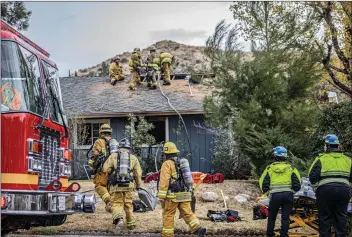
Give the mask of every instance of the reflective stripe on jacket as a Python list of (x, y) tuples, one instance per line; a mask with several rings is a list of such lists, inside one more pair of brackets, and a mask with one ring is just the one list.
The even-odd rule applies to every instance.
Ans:
[(178, 175), (177, 174), (176, 166), (174, 161), (169, 159), (162, 164), (162, 165), (159, 176), (159, 181), (158, 192), (157, 196), (162, 199), (167, 198), (171, 199), (175, 202), (184, 202), (191, 201), (191, 193), (189, 192), (180, 192), (174, 193), (169, 190), (169, 185), (174, 183), (176, 180)]
[(293, 167), (289, 164), (285, 162), (275, 162), (267, 166), (259, 180), (259, 184), (262, 191), (271, 193), (282, 192), (291, 192), (295, 191), (296, 192), (300, 190), (301, 186), (301, 178), (298, 170)]
[(136, 68), (136, 67), (141, 66), (141, 61), (140, 54), (138, 53), (133, 53), (131, 57), (130, 56), (129, 65), (129, 69), (131, 72), (137, 69)]
[(351, 173), (352, 167), (352, 162), (351, 158), (350, 158), (339, 151), (324, 153), (316, 158), (310, 168), (309, 173), (310, 182), (316, 187), (327, 184), (333, 183), (337, 183), (344, 184), (349, 186), (352, 181)]
[(171, 65), (174, 59), (174, 56), (169, 53), (163, 53), (159, 55), (160, 59), (160, 62), (161, 64), (166, 63), (170, 63)]

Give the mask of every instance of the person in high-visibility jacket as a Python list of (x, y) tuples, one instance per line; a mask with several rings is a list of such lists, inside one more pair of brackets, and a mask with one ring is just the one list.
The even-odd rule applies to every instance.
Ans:
[[(158, 192), (157, 197), (161, 200), (161, 204), (163, 209), (163, 222), (162, 237), (170, 237), (174, 236), (174, 217), (177, 209), (178, 209), (185, 222), (189, 225), (191, 233), (196, 233), (198, 237), (204, 236), (206, 229), (201, 226), (199, 221), (191, 209), (191, 192), (187, 190), (184, 186), (184, 182), (182, 182), (182, 178), (179, 172), (180, 170), (177, 164), (178, 160), (178, 155), (179, 151), (174, 143), (170, 142), (166, 142), (163, 147), (163, 152), (165, 160), (162, 165), (159, 176)], [(178, 187), (179, 191), (172, 190), (172, 187)]]
[(135, 84), (140, 85), (141, 83), (140, 77), (140, 73), (139, 71), (142, 64), (141, 61), (141, 57), (140, 50), (139, 48), (135, 48), (130, 58), (129, 63), (129, 69), (132, 75), (129, 87), (130, 90), (135, 90)]
[(317, 157), (312, 164), (309, 171), (309, 177), (310, 181), (316, 189), (317, 204), (319, 224), (319, 233), (321, 237), (331, 236), (331, 227), (334, 226), (336, 236), (347, 236), (347, 209), (350, 198), (350, 191), (352, 179), (352, 165), (351, 158), (344, 154), (340, 147), (339, 138), (334, 134), (329, 134), (324, 137), (324, 152)]
[(146, 85), (152, 89), (156, 89), (157, 88), (156, 77), (156, 72), (160, 71), (160, 59), (156, 54), (156, 50), (155, 46), (152, 46), (150, 49), (150, 53), (148, 57), (147, 58), (147, 65), (148, 67), (152, 67), (154, 70), (152, 74), (152, 80), (147, 82), (149, 83)]
[[(131, 148), (129, 140), (125, 138), (120, 140), (118, 149), (111, 149), (111, 154), (105, 163), (103, 169), (109, 176), (109, 192), (111, 196), (113, 225), (114, 223), (116, 226), (116, 234), (121, 231), (124, 224), (123, 219), (123, 210), (125, 211), (126, 217), (126, 226), (130, 231), (136, 227), (136, 222), (133, 214), (132, 193), (135, 188), (138, 190), (142, 184), (142, 170), (139, 162), (136, 156), (132, 154), (130, 150)], [(126, 158), (126, 161), (129, 162), (129, 166), (122, 163), (122, 158)], [(120, 174), (125, 171), (124, 175)]]
[(115, 85), (117, 81), (119, 81), (124, 80), (125, 76), (123, 73), (123, 69), (121, 65), (119, 64), (120, 60), (120, 58), (121, 57), (117, 56), (110, 65), (109, 70), (109, 75), (111, 82), (112, 85)]
[(93, 182), (95, 186), (95, 190), (101, 198), (106, 204), (106, 211), (111, 212), (111, 202), (110, 195), (107, 189), (108, 179), (107, 174), (103, 170), (103, 162), (108, 158), (110, 154), (109, 147), (109, 141), (111, 138), (112, 130), (109, 124), (103, 124), (99, 130), (99, 138), (95, 142), (92, 148), (92, 154), (89, 159), (88, 164), (95, 172)]
[(161, 52), (160, 57), (159, 55), (161, 67), (164, 74), (163, 78), (164, 80), (163, 86), (164, 85), (171, 85), (171, 65), (173, 64), (174, 60), (174, 56), (169, 53), (165, 52)]
[(289, 217), (293, 207), (293, 193), (299, 191), (301, 187), (301, 177), (297, 169), (296, 169), (291, 165), (286, 162), (287, 156), (287, 149), (281, 146), (276, 146), (278, 147), (273, 148), (274, 162), (267, 166), (260, 178), (259, 185), (261, 189), (264, 193), (269, 193), (270, 202), (269, 203), (269, 214), (267, 226), (267, 231), (266, 235), (271, 237), (275, 236), (274, 230), (276, 217), (281, 206), (282, 211), (281, 220), (281, 224), (280, 237), (287, 237), (290, 223), (290, 219)]

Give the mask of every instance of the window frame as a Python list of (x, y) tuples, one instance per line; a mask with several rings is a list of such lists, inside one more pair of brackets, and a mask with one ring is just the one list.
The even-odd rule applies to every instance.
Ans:
[[(18, 42), (14, 40), (8, 39), (1, 39), (1, 42), (11, 42), (15, 44), (17, 44), (16, 45), (18, 52), (16, 52), (21, 54), (20, 58), (24, 60), (24, 56), (21, 50), (21, 48), (30, 53), (34, 56), (37, 61), (40, 79), (38, 82), (38, 78), (36, 78), (36, 82), (40, 84), (37, 85), (41, 88), (38, 89), (42, 91), (37, 91), (40, 93), (45, 94), (47, 93), (46, 88), (43, 82), (43, 76), (44, 76), (42, 72), (41, 58), (34, 52)], [(45, 119), (45, 108), (41, 115), (37, 113), (32, 111), (29, 108), (25, 110), (11, 111), (2, 111), (0, 112), (4, 114), (21, 113), (28, 113), (37, 116), (41, 118), (44, 117)], [(46, 103), (45, 98), (46, 97), (43, 97), (44, 103)], [(5, 83), (3, 82), (3, 80), (1, 84)]]
[[(77, 123), (75, 123), (74, 126), (74, 149), (78, 149), (85, 150), (89, 149), (94, 143), (92, 141), (92, 144), (88, 145), (79, 145), (78, 142), (78, 138)], [(91, 124), (89, 125), (96, 124), (104, 124), (106, 123), (110, 125), (110, 119), (84, 119), (83, 125), (84, 124)], [(91, 134), (91, 135), (93, 139), (93, 131)]]

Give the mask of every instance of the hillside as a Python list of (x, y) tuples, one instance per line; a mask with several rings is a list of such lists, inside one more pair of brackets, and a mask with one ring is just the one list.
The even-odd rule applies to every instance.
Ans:
[[(182, 44), (172, 41), (165, 40), (154, 43), (158, 53), (162, 50), (170, 53), (175, 56), (176, 61), (173, 67), (173, 72), (178, 73), (189, 73), (193, 70), (194, 71), (198, 71), (203, 70), (209, 68), (209, 63), (204, 55), (204, 51), (205, 47), (197, 46), (193, 46)], [(98, 76), (102, 69), (103, 61), (95, 66), (90, 67), (85, 69), (81, 69), (77, 72), (77, 76)], [(128, 62), (132, 52), (125, 52), (121, 54), (116, 54), (121, 57), (121, 62), (123, 66), (125, 74), (129, 74), (128, 66)], [(141, 49), (142, 61), (146, 60), (147, 56), (152, 45), (144, 49)], [(109, 65), (111, 61), (111, 57), (104, 62)]]

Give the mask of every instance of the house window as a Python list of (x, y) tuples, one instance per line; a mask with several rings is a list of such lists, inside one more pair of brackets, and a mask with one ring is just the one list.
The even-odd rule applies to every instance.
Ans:
[(155, 139), (156, 140), (155, 145), (159, 144), (162, 142), (168, 141), (168, 118), (162, 117), (147, 117), (148, 122), (152, 123), (154, 126), (154, 128), (150, 131), (149, 132)]
[(83, 124), (77, 125), (76, 126), (76, 139), (75, 143), (77, 146), (77, 148), (86, 149), (93, 145), (95, 141), (99, 138), (99, 129), (102, 125), (106, 123), (110, 124), (110, 120), (85, 120)]

